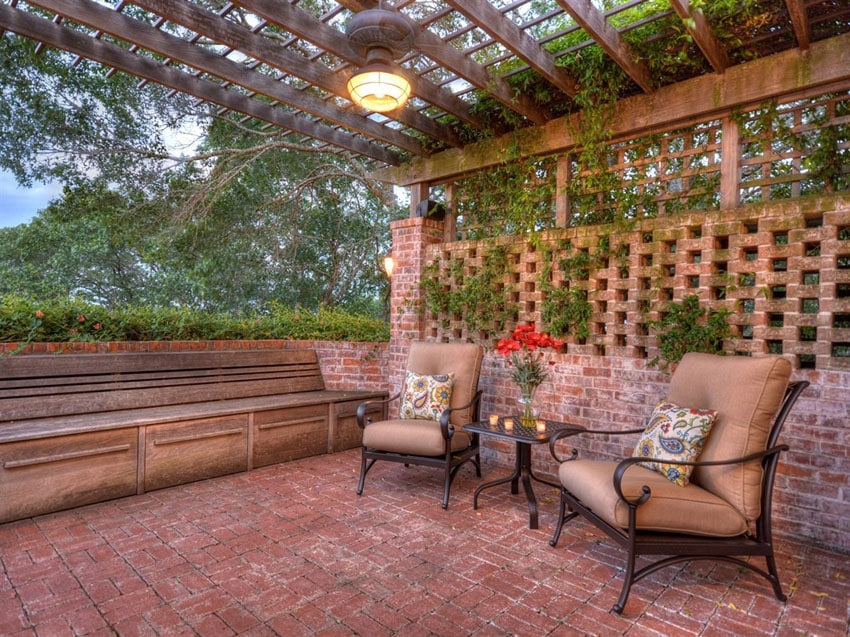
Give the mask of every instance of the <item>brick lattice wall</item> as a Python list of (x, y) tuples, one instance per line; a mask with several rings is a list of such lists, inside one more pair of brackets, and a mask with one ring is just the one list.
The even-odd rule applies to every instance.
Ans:
[[(587, 426), (625, 429), (642, 427), (655, 402), (665, 395), (670, 376), (647, 365), (657, 349), (653, 337), (643, 326), (664, 311), (665, 304), (696, 292), (706, 304), (730, 308), (736, 334), (727, 345), (731, 354), (756, 355), (778, 352), (794, 362), (794, 378), (812, 382), (787, 421), (780, 441), (792, 447), (780, 463), (774, 502), (774, 531), (780, 535), (803, 537), (830, 548), (850, 552), (850, 371), (846, 345), (850, 340), (850, 201), (845, 197), (821, 197), (638, 222), (633, 230), (615, 236), (611, 228), (573, 228), (548, 232), (543, 239), (552, 246), (567, 240), (576, 248), (594, 250), (604, 235), (629, 246), (627, 257), (591, 271), (586, 281), (568, 282), (585, 288), (593, 308), (591, 334), (584, 343), (571, 338), (565, 353), (551, 354), (550, 376), (536, 395), (544, 417), (575, 422)], [(411, 219), (394, 223), (394, 257), (402, 263), (441, 261), (441, 280), (452, 285), (452, 261), (461, 260), (460, 270), (472, 273), (492, 246), (505, 246), (513, 263), (503, 282), (506, 300), (517, 305), (516, 320), (539, 322), (543, 295), (538, 282), (544, 251), (517, 237), (441, 244), (439, 224), (431, 220)], [(432, 316), (417, 311), (418, 281), (409, 268), (401, 280), (393, 278), (392, 370), (390, 386), (397, 387), (408, 343), (416, 338), (441, 341), (479, 340), (481, 335), (468, 333), (461, 316)], [(513, 413), (519, 394), (503, 358), (490, 351), (486, 355), (480, 383), (484, 391), (483, 413)], [(507, 472), (514, 462), (513, 444), (484, 439), (484, 480)], [(600, 439), (575, 445), (584, 456), (612, 458), (631, 453), (634, 441)], [(552, 477), (558, 468), (545, 447), (533, 448), (535, 471)], [(555, 494), (541, 493), (543, 507), (556, 507)], [(564, 284), (555, 266), (552, 277), (555, 285)]]
[[(691, 213), (637, 222), (632, 230), (620, 231), (610, 225), (548, 230), (539, 242), (514, 237), (433, 245), (428, 248), (429, 261), (438, 264), (438, 278), (448, 288), (462, 284), (464, 278), (476, 275), (492, 250), (507, 250), (509, 264), (499, 285), (517, 323), (534, 323), (541, 326), (547, 284), (556, 289), (577, 288), (592, 306), (587, 339), (567, 338), (569, 353), (652, 359), (659, 351), (647, 323), (661, 319), (670, 303), (696, 293), (705, 306), (732, 311), (733, 338), (724, 345), (729, 354), (769, 353), (787, 355), (797, 368), (850, 369), (850, 198), (823, 197), (763, 205), (755, 205), (721, 212)], [(426, 313), (424, 336), (437, 340), (481, 340), (481, 331), (469, 332), (466, 316), (430, 313)], [(593, 262), (579, 279), (563, 268), (564, 261), (583, 253)], [(499, 335), (512, 326), (493, 323), (483, 331)]]

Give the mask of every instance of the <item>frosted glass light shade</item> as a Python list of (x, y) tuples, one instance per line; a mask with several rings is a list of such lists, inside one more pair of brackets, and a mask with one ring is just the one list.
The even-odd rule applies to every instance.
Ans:
[(390, 253), (382, 258), (383, 268), (387, 276), (387, 277), (391, 278), (394, 267), (394, 259), (392, 253)]
[(369, 65), (351, 77), (348, 83), (347, 87), (352, 100), (361, 107), (376, 112), (386, 112), (394, 110), (404, 105), (410, 95), (411, 87), (408, 81), (402, 76), (392, 71), (392, 67), (385, 65)]

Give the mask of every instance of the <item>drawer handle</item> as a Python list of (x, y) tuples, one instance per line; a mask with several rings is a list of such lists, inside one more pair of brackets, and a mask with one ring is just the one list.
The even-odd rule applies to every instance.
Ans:
[(265, 430), (279, 428), (294, 425), (321, 422), (326, 420), (326, 416), (320, 416), (318, 417), (299, 419), (294, 419), (258, 425), (258, 430)]
[(184, 436), (165, 439), (154, 440), (153, 443), (156, 446), (161, 446), (204, 439), (234, 435), (238, 435), (243, 433), (243, 428), (238, 428), (236, 429), (225, 430), (219, 431), (188, 435)]
[(46, 464), (66, 460), (120, 452), (130, 450), (130, 444), (125, 444), (95, 449), (78, 451), (61, 454), (4, 462), (4, 469), (11, 469), (42, 464)]

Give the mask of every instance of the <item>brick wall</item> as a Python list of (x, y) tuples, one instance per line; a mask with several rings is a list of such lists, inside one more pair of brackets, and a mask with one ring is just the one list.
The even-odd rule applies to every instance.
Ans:
[[(433, 220), (420, 218), (399, 220), (392, 223), (392, 244), (394, 263), (391, 294), (391, 335), (388, 354), (388, 377), (391, 394), (400, 387), (407, 358), (407, 353), (410, 342), (421, 338), (421, 294), (420, 285), (421, 273), (428, 257), (429, 248), (438, 244), (443, 239), (443, 223)], [(390, 414), (397, 413), (398, 405), (397, 401), (390, 404)]]
[[(388, 377), (387, 358), (388, 344), (382, 343), (288, 340), (223, 340), (219, 341), (185, 341), (34, 343), (25, 347), (16, 355), (39, 354), (75, 354), (121, 352), (185, 351), (223, 350), (232, 349), (313, 349), (317, 351), (327, 389), (347, 389), (386, 390)], [(18, 349), (17, 343), (0, 343), (0, 355), (6, 355)]]
[[(594, 307), (592, 335), (584, 343), (571, 339), (566, 353), (552, 355), (550, 377), (535, 397), (544, 417), (618, 429), (641, 428), (654, 403), (665, 394), (669, 376), (647, 365), (655, 350), (654, 337), (637, 327), (648, 318), (657, 318), (665, 303), (695, 292), (705, 301), (732, 309), (736, 335), (727, 345), (730, 352), (746, 355), (780, 352), (794, 363), (794, 378), (812, 382), (787, 421), (780, 441), (792, 447), (780, 463), (774, 500), (774, 531), (780, 535), (803, 537), (830, 548), (850, 552), (850, 380), (844, 344), (850, 342), (850, 331), (842, 325), (850, 310), (850, 236), (850, 202), (844, 197), (827, 197), (708, 213), (689, 213), (673, 219), (643, 221), (623, 236), (630, 249), (626, 264), (597, 270), (584, 282)], [(478, 338), (465, 332), (461, 317), (433, 317), (418, 308), (417, 265), (435, 258), (471, 260), (464, 267), (474, 269), (474, 262), (494, 241), (440, 243), (441, 225), (431, 220), (411, 219), (393, 223), (393, 256), (406, 266), (403, 278), (393, 277), (393, 315), (390, 370), (392, 387), (397, 387), (410, 340), (465, 341)], [(541, 292), (536, 287), (541, 253), (525, 249), (525, 239), (500, 239), (515, 255), (516, 269), (505, 282), (517, 284), (516, 299), (520, 307), (519, 322), (539, 322)], [(514, 412), (518, 395), (503, 358), (488, 350), (481, 377), (484, 399), (482, 414)], [(485, 475), (492, 476), (513, 466), (513, 444), (484, 439)], [(601, 439), (578, 449), (584, 456), (612, 458), (630, 453), (632, 444)], [(563, 230), (564, 235), (582, 246), (596, 246), (600, 230), (586, 227)], [(544, 446), (533, 449), (535, 471), (553, 476), (557, 467)], [(784, 284), (784, 298), (761, 294), (760, 290)], [(748, 285), (731, 285), (729, 275), (745, 274)], [(649, 301), (649, 314), (640, 310), (640, 301)]]

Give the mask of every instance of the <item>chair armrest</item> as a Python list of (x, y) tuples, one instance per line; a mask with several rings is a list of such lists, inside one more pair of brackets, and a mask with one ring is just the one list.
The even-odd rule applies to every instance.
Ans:
[(764, 459), (789, 449), (788, 445), (783, 444), (769, 449), (738, 458), (710, 461), (680, 461), (672, 463), (668, 460), (664, 460), (650, 457), (632, 457), (624, 459), (616, 467), (613, 478), (613, 484), (619, 498), (629, 506), (638, 506), (646, 502), (651, 495), (651, 488), (645, 484), (642, 488), (642, 494), (637, 499), (631, 500), (624, 495), (622, 489), (622, 480), (625, 473), (630, 467), (641, 463), (654, 461), (695, 467), (740, 464)]
[(372, 400), (364, 402), (358, 405), (355, 416), (356, 418), (357, 425), (362, 429), (371, 422), (371, 418), (366, 419), (366, 411), (368, 406), (378, 404), (386, 404), (398, 399), (402, 393), (399, 392), (383, 400)]
[(615, 430), (589, 430), (575, 424), (575, 427), (558, 431), (552, 437), (549, 442), (549, 451), (553, 458), (559, 463), (576, 459), (579, 453), (574, 447), (571, 451), (569, 457), (563, 457), (558, 454), (555, 448), (557, 442), (564, 438), (580, 434), (595, 434), (620, 435), (642, 433), (645, 429)]
[(474, 406), (474, 413), (478, 414), (478, 407), (484, 391), (479, 389), (473, 398), (466, 404), (454, 407), (449, 407), (442, 412), (440, 420), (441, 432), (445, 440), (449, 440), (454, 434), (454, 426), (450, 424), (451, 412), (470, 408)]

